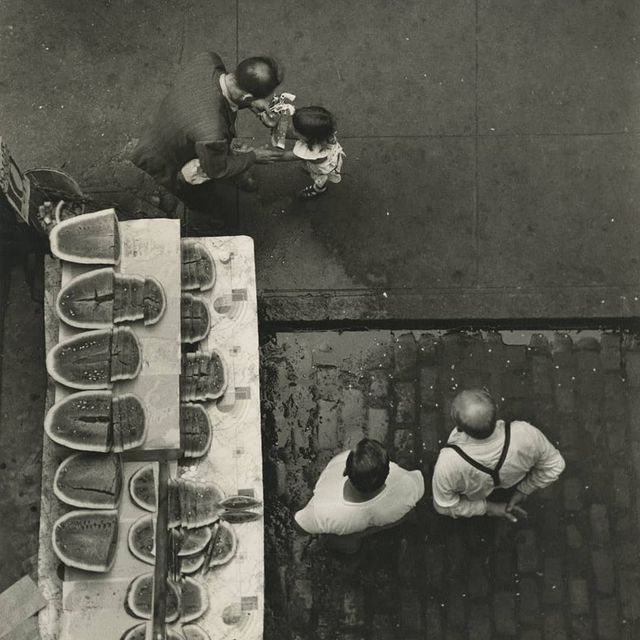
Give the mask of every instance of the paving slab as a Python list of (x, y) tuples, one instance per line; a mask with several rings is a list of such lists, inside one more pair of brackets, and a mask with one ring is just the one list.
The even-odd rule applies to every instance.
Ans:
[(638, 131), (640, 127), (640, 109), (638, 105), (638, 88), (640, 80), (640, 34), (638, 30), (640, 7), (634, 0), (568, 0), (561, 2), (550, 0), (478, 0), (478, 116), (480, 133), (581, 133)]
[(346, 3), (319, 3), (313, 0), (238, 0), (239, 59), (266, 51), (283, 61), (286, 77), (283, 88), (296, 94), (298, 105), (319, 104), (335, 112), (342, 136), (416, 136), (428, 134), (466, 134), (474, 131), (475, 17), (474, 3), (463, 0), (433, 0), (427, 3), (416, 0), (407, 0), (399, 6), (382, 0), (356, 0)]
[(640, 138), (623, 136), (562, 136), (544, 137), (529, 136), (514, 138), (480, 138), (478, 163), (480, 286), (591, 287), (615, 284), (636, 287), (640, 281), (640, 261), (638, 254), (640, 231), (637, 224), (637, 202), (640, 198), (640, 171), (636, 159), (640, 150)]
[[(330, 185), (328, 194), (313, 202), (298, 202), (292, 197), (308, 180), (296, 162), (283, 167), (266, 166), (258, 174), (261, 179), (260, 195), (242, 195), (240, 203), (242, 229), (260, 239), (257, 250), (260, 285), (263, 290), (284, 289), (329, 289), (331, 284), (322, 278), (322, 265), (303, 263), (309, 257), (282, 230), (288, 219), (302, 220), (301, 225), (309, 224), (312, 230), (311, 247), (320, 244), (349, 279), (359, 287), (394, 288), (435, 288), (475, 284), (474, 219), (474, 149), (472, 141), (460, 138), (350, 140), (343, 183)], [(273, 263), (283, 260), (290, 266), (288, 274), (271, 267)], [(342, 278), (336, 284), (350, 284)]]

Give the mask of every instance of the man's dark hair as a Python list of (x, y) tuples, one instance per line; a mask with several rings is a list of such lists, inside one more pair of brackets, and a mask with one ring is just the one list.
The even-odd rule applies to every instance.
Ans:
[(309, 106), (296, 109), (291, 120), (296, 131), (302, 135), (307, 142), (309, 146), (316, 144), (324, 144), (328, 142), (334, 134), (336, 130), (336, 122), (334, 117), (327, 109), (317, 106)]
[(383, 486), (389, 472), (389, 459), (388, 454), (384, 446), (376, 440), (364, 438), (357, 445), (348, 455), (343, 475), (348, 477), (354, 487), (361, 493), (366, 494), (374, 492)]
[(273, 58), (264, 56), (257, 56), (248, 58), (240, 62), (235, 71), (235, 77), (239, 87), (244, 91), (251, 94), (256, 98), (260, 99), (269, 96), (282, 81), (282, 76), (278, 64)]
[(497, 416), (497, 405), (490, 393), (484, 389), (469, 389), (461, 392), (454, 398), (451, 408), (451, 418), (457, 429), (476, 439), (486, 439), (494, 432)]

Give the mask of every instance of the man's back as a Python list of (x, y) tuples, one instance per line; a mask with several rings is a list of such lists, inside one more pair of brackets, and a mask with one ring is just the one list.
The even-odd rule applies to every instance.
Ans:
[(385, 486), (381, 492), (371, 499), (363, 502), (348, 502), (344, 496), (345, 479), (343, 472), (349, 451), (340, 454), (333, 458), (322, 473), (316, 485), (313, 496), (308, 505), (296, 514), (296, 521), (306, 532), (314, 534), (334, 534), (343, 535), (360, 532), (372, 527), (382, 527), (396, 522), (412, 509), (424, 493), (424, 482), (420, 471), (408, 471), (391, 462)]
[[(434, 470), (433, 483), (434, 502), (438, 508), (454, 508), (463, 496), (467, 502), (482, 502), (496, 487), (507, 488), (517, 485), (522, 492), (528, 494), (553, 482), (565, 467), (561, 456), (540, 430), (524, 421), (513, 421), (510, 427), (510, 441), (504, 461), (499, 471), (499, 485), (495, 484), (491, 475), (477, 468), (452, 448), (442, 448)], [(452, 431), (447, 444), (457, 445), (468, 456), (481, 465), (491, 470), (495, 469), (505, 445), (505, 423), (499, 419), (493, 432), (487, 439), (477, 439), (457, 430)], [(480, 515), (474, 511), (457, 515)]]
[(178, 73), (172, 88), (162, 102), (153, 120), (147, 125), (131, 158), (134, 163), (171, 191), (175, 191), (177, 174), (184, 164), (197, 157), (196, 142), (218, 141), (223, 145), (228, 145), (235, 134), (234, 129), (235, 116), (223, 96), (219, 86), (220, 75), (226, 71), (221, 59), (216, 53), (207, 52), (200, 54), (183, 66)]

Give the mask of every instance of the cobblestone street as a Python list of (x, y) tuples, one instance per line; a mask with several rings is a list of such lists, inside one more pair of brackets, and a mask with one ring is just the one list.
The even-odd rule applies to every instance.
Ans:
[[(279, 333), (263, 346), (263, 417), (267, 505), (267, 638), (375, 639), (410, 638), (490, 640), (494, 638), (607, 640), (640, 638), (640, 569), (637, 545), (639, 522), (636, 498), (640, 477), (640, 345), (634, 335), (618, 332), (525, 333), (411, 332), (370, 331), (343, 333)], [(292, 533), (291, 513), (305, 504), (322, 469), (332, 456), (368, 434), (390, 446), (393, 460), (408, 468), (422, 468), (428, 481), (439, 449), (449, 432), (448, 405), (457, 391), (469, 386), (487, 386), (502, 403), (502, 417), (524, 419), (541, 428), (566, 457), (568, 467), (558, 483), (527, 500), (528, 518), (515, 525), (487, 518), (455, 520), (434, 513), (429, 489), (409, 523), (366, 539), (360, 553), (342, 558), (324, 549), (320, 540)]]

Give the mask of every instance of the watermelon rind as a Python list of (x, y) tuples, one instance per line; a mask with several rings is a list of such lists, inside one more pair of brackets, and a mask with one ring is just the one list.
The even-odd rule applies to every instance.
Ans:
[[(68, 262), (83, 264), (100, 264), (105, 265), (118, 263), (120, 255), (120, 236), (118, 220), (114, 209), (107, 209), (74, 217), (62, 221), (53, 228), (49, 236), (51, 251), (57, 257)], [(89, 255), (87, 251), (83, 254), (81, 250), (74, 252), (66, 251), (60, 246), (69, 241), (69, 236), (78, 235), (75, 239), (81, 247), (85, 248), (88, 241), (92, 239), (100, 229), (107, 230), (113, 224), (113, 247), (112, 252), (107, 251), (100, 255)]]
[[(120, 502), (122, 486), (122, 479), (123, 469), (121, 457), (115, 454), (102, 455), (98, 454), (78, 453), (69, 456), (60, 464), (55, 474), (53, 484), (53, 489), (54, 493), (58, 499), (67, 504), (85, 509), (115, 509)], [(62, 484), (63, 477), (73, 465), (84, 459), (88, 465), (94, 465), (95, 468), (96, 463), (104, 463), (113, 460), (115, 464), (114, 490), (112, 499), (106, 500), (103, 498), (91, 500), (87, 499), (81, 500), (68, 495), (64, 490)], [(95, 496), (101, 496), (107, 493), (103, 491), (94, 490)], [(86, 489), (87, 493), (92, 490)]]
[(254, 497), (245, 495), (234, 495), (226, 498), (220, 502), (220, 506), (226, 509), (249, 509), (261, 506), (262, 503)]
[[(110, 570), (115, 560), (115, 553), (117, 545), (118, 531), (118, 510), (73, 510), (57, 519), (52, 528), (52, 546), (54, 551), (58, 557), (65, 565), (91, 572), (103, 573)], [(62, 543), (59, 539), (60, 533), (66, 523), (75, 519), (81, 519), (84, 518), (91, 518), (112, 523), (112, 533), (107, 552), (106, 562), (100, 563), (96, 557), (94, 562), (87, 561), (85, 562), (72, 557), (62, 548)], [(98, 532), (100, 529), (98, 525)]]
[(229, 523), (240, 524), (257, 520), (262, 517), (261, 513), (253, 511), (238, 509), (228, 509), (220, 512), (220, 518)]

